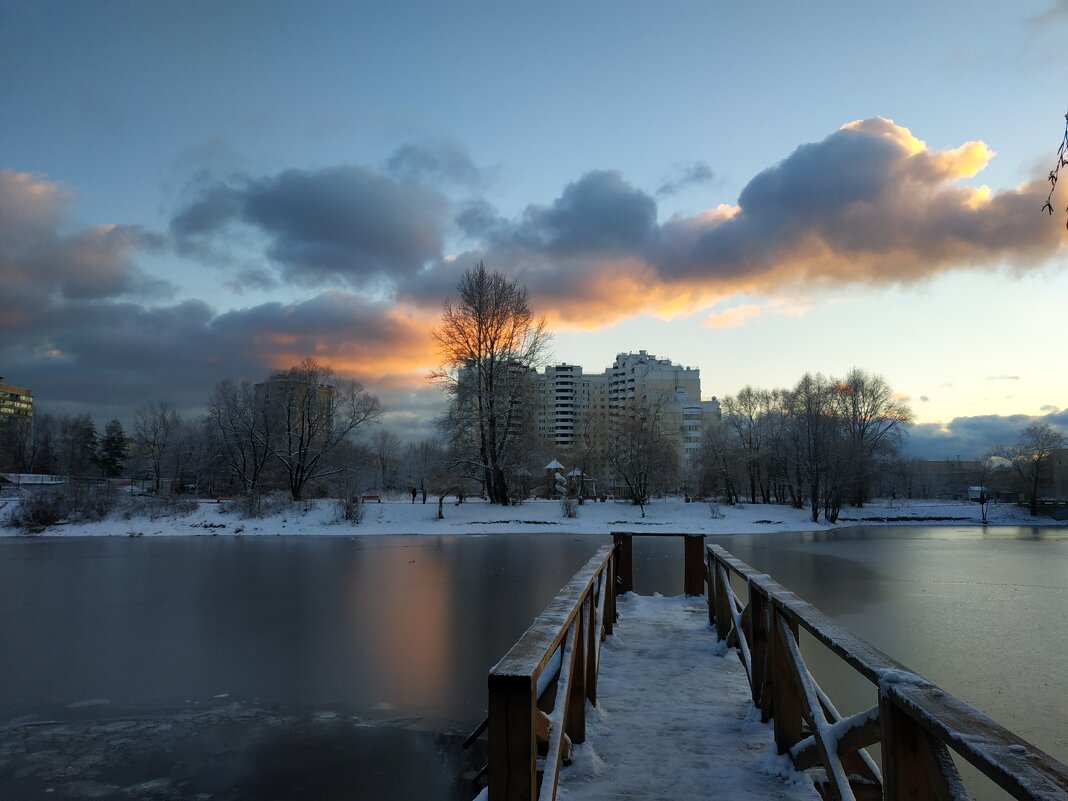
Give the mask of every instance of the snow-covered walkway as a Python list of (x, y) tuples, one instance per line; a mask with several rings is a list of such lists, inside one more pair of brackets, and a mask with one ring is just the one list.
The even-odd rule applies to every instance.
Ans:
[(750, 798), (815, 800), (819, 797), (807, 778), (795, 771), (787, 758), (775, 754), (771, 725), (762, 724), (750, 701), (746, 677), (736, 654), (715, 639), (703, 598), (626, 596), (618, 597), (619, 620), (615, 635), (604, 642), (598, 688), (598, 707), (588, 711), (587, 742), (576, 747), (574, 764), (562, 769), (559, 797), (569, 801), (671, 799), (677, 801)]

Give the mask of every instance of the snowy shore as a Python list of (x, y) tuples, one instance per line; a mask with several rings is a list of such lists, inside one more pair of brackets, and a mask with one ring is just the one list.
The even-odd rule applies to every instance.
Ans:
[[(681, 497), (655, 500), (646, 506), (644, 519), (638, 507), (622, 502), (587, 502), (579, 506), (576, 518), (566, 517), (559, 501), (528, 501), (518, 506), (500, 507), (474, 498), (458, 505), (453, 498), (444, 504), (444, 519), (436, 520), (437, 504), (432, 498), (425, 504), (400, 497), (366, 502), (361, 523), (340, 522), (337, 501), (317, 500), (287, 505), (264, 517), (245, 518), (226, 502), (198, 501), (188, 514), (133, 514), (121, 507), (101, 521), (56, 524), (39, 533), (45, 536), (167, 536), (256, 535), (448, 535), (504, 533), (606, 533), (610, 531), (666, 531), (723, 535), (779, 531), (819, 531), (857, 525), (923, 525), (982, 526), (978, 504), (927, 500), (919, 501), (875, 500), (861, 508), (845, 507), (837, 524), (812, 523), (808, 511), (780, 505), (744, 504), (733, 506), (687, 503)], [(991, 504), (988, 508), (988, 525), (1066, 525), (1046, 517), (1030, 517), (1027, 509), (1007, 504)], [(8, 521), (20, 501), (8, 498), (0, 508), (0, 521)], [(26, 536), (24, 531), (6, 525), (0, 528), (0, 536)]]

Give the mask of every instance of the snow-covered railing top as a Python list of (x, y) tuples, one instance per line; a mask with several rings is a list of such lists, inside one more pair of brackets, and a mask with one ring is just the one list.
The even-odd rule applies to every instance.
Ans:
[[(750, 680), (752, 695), (765, 720), (773, 720), (778, 751), (790, 754), (799, 769), (822, 767), (827, 778), (818, 786), (826, 799), (964, 799), (969, 797), (949, 753), (950, 748), (1017, 799), (1068, 801), (1068, 768), (974, 708), (930, 683), (771, 579), (737, 559), (720, 546), (709, 545), (706, 552), (709, 616), (720, 638), (737, 647)], [(843, 718), (806, 668), (797, 645), (797, 634), (803, 628), (877, 688), (877, 704), (862, 713)], [(881, 743), (882, 770), (864, 748)], [(747, 598), (745, 604), (732, 587), (732, 577)]]

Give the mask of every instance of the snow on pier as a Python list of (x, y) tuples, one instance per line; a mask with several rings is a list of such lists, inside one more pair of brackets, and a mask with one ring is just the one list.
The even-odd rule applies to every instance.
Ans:
[(571, 801), (598, 801), (610, 799), (728, 799), (745, 798), (818, 800), (819, 796), (808, 777), (796, 771), (786, 755), (777, 755), (771, 726), (760, 722), (760, 712), (752, 705), (748, 680), (739, 660), (709, 625), (704, 597), (646, 597), (629, 593), (617, 599), (618, 620), (614, 634), (603, 642), (597, 706), (588, 710), (586, 742), (575, 746), (574, 763), (560, 773), (559, 798)]

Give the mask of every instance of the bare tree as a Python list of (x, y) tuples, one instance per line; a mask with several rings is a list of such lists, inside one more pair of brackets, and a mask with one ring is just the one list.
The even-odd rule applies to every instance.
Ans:
[(536, 317), (530, 304), (526, 288), (501, 273), (487, 271), (483, 263), (467, 271), (457, 284), (459, 299), (444, 301), (441, 325), (431, 333), (443, 362), (430, 376), (447, 390), (451, 407), (443, 420), (451, 439), (461, 455), (476, 466), (491, 502), (507, 505), (509, 501), (506, 473), (515, 455), (513, 446), (520, 429), (520, 415), (531, 387), (526, 373), (540, 362), (550, 338), (543, 318)]
[(308, 483), (343, 472), (344, 466), (330, 462), (326, 457), (361, 426), (377, 418), (381, 413), (381, 403), (357, 381), (337, 379), (332, 369), (306, 357), (299, 365), (272, 377), (257, 387), (256, 404), (263, 404), (264, 412), (271, 420), (270, 437), (265, 437), (264, 445), (285, 472), (292, 498), (299, 501)]
[(867, 499), (875, 458), (880, 454), (889, 454), (896, 451), (914, 417), (908, 403), (896, 397), (883, 377), (853, 367), (843, 381), (836, 382), (833, 395), (837, 416), (842, 425), (847, 455), (847, 481), (852, 503), (860, 508)]
[(667, 400), (663, 395), (649, 400), (637, 401), (627, 405), (621, 412), (614, 428), (609, 449), (612, 465), (627, 489), (634, 504), (640, 507), (642, 517), (645, 517), (645, 506), (654, 494), (673, 480), (678, 470), (678, 454), (662, 435), (662, 420)]
[(379, 469), (382, 489), (392, 489), (393, 466), (400, 448), (400, 440), (394, 433), (385, 429), (378, 429), (371, 438), (370, 450)]
[(217, 384), (208, 407), (208, 419), (217, 436), (225, 463), (240, 482), (245, 493), (250, 496), (258, 491), (261, 475), (271, 455), (266, 443), (270, 440), (270, 416), (264, 413), (265, 407), (255, 402), (255, 390), (251, 382), (245, 381), (238, 384), (228, 379)]
[(134, 441), (140, 455), (147, 460), (153, 477), (154, 492), (159, 492), (164, 461), (172, 444), (172, 439), (179, 424), (180, 417), (167, 400), (161, 400), (143, 405), (136, 411)]
[(1016, 445), (994, 448), (991, 454), (1009, 462), (1015, 470), (1025, 489), (1031, 515), (1037, 515), (1040, 485), (1045, 471), (1045, 465), (1049, 462), (1055, 451), (1065, 445), (1065, 436), (1047, 423), (1032, 423), (1024, 428)]
[[(1062, 167), (1068, 166), (1068, 112), (1065, 115), (1065, 127), (1057, 153), (1056, 161), (1053, 169), (1049, 172), (1048, 179), (1050, 188), (1047, 200), (1041, 209), (1046, 211), (1052, 216), (1054, 212), (1052, 204), (1053, 197), (1059, 178), (1059, 172)], [(1066, 217), (1066, 227), (1068, 227), (1068, 217)]]

